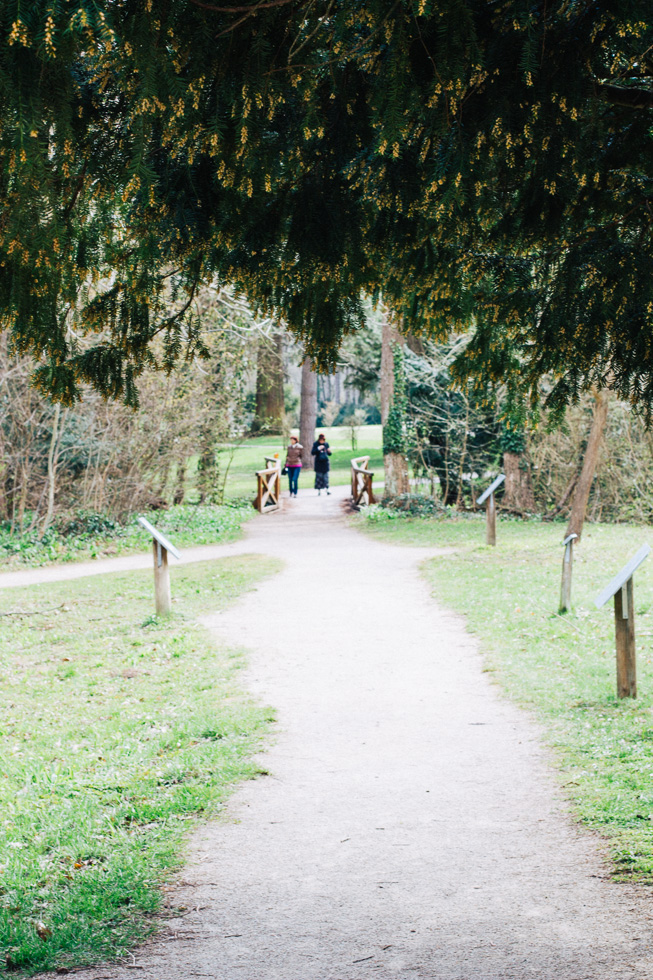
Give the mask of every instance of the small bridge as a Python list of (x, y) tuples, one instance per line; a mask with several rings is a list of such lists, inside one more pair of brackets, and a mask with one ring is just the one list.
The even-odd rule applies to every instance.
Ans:
[(281, 465), (278, 457), (265, 456), (265, 468), (256, 472), (257, 480), (257, 493), (253, 505), (261, 514), (275, 511), (281, 508)]
[(374, 472), (368, 469), (370, 456), (368, 455), (355, 458), (351, 460), (351, 496), (353, 505), (357, 507), (375, 503), (375, 499), (372, 487)]

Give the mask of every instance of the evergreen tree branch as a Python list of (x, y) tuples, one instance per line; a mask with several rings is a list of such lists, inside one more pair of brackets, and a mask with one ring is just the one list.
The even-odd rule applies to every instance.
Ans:
[(640, 88), (621, 86), (609, 83), (595, 82), (595, 89), (602, 99), (613, 104), (632, 109), (653, 108), (653, 90), (646, 88)]
[(223, 7), (208, 3), (203, 0), (190, 0), (196, 6), (213, 12), (224, 13), (244, 13), (250, 16), (258, 12), (259, 10), (280, 7), (296, 2), (296, 0), (264, 0), (255, 4)]
[(63, 219), (65, 220), (69, 217), (73, 210), (84, 184), (84, 179), (86, 175), (88, 161), (85, 160), (75, 186), (71, 200), (65, 208), (63, 214)]

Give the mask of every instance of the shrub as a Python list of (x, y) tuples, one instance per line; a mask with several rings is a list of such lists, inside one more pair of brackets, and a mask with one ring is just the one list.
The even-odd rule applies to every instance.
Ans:
[(441, 503), (432, 497), (421, 494), (408, 493), (389, 497), (384, 497), (379, 504), (381, 508), (401, 513), (405, 516), (420, 517), (434, 516), (441, 517), (446, 514), (446, 510)]
[(82, 536), (105, 537), (118, 536), (124, 534), (124, 527), (115, 519), (105, 514), (88, 511), (80, 511), (70, 515), (63, 515), (56, 523), (56, 530), (62, 537), (78, 537)]

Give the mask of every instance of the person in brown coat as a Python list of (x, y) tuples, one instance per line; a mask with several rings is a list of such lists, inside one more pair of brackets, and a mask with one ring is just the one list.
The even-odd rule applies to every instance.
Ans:
[(287, 449), (285, 465), (289, 480), (289, 486), (290, 496), (297, 496), (298, 482), (299, 474), (302, 467), (301, 457), (302, 447), (298, 440), (295, 436), (290, 436), (290, 444)]

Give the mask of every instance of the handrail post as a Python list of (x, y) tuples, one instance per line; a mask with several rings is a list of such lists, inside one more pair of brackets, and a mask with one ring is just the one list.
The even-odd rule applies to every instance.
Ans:
[(561, 590), (559, 609), (559, 613), (563, 614), (571, 609), (571, 595), (574, 541), (578, 538), (577, 534), (573, 533), (563, 540), (564, 551), (562, 565)]
[(486, 544), (490, 546), (496, 546), (496, 511), (494, 493), (491, 493), (487, 499), (486, 508)]
[(625, 584), (615, 592), (614, 601), (616, 652), (617, 693), (619, 698), (632, 697), (637, 698), (635, 633), (634, 612), (634, 595), (633, 580), (632, 575)]
[(164, 616), (169, 616), (172, 612), (168, 556), (169, 551), (177, 560), (181, 557), (179, 552), (173, 544), (145, 518), (139, 516), (138, 521), (152, 536), (155, 595), (155, 610), (157, 615)]
[(155, 588), (155, 610), (157, 615), (162, 616), (169, 616), (171, 612), (171, 597), (170, 582), (168, 560), (168, 551), (157, 540), (153, 539), (154, 576)]
[(595, 600), (595, 605), (600, 609), (612, 596), (614, 600), (614, 617), (615, 621), (617, 694), (619, 698), (637, 697), (634, 601), (634, 592), (633, 577), (634, 573), (651, 551), (649, 544), (644, 544), (628, 563), (611, 581)]
[(492, 546), (496, 546), (496, 507), (494, 494), (496, 490), (505, 480), (505, 475), (501, 473), (481, 495), (475, 503), (479, 506), (486, 502), (486, 544)]

